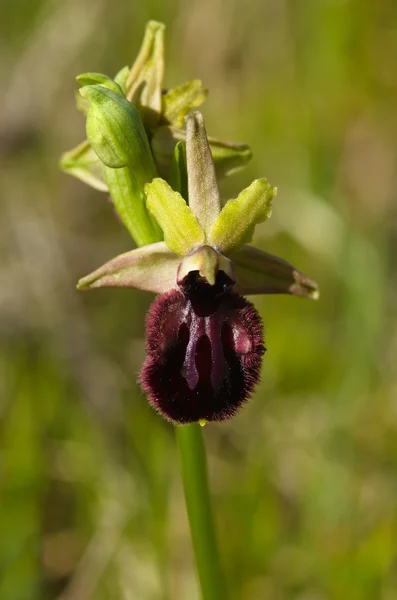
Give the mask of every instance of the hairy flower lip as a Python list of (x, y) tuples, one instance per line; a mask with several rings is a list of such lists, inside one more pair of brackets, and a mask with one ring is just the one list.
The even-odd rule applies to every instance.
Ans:
[[(261, 319), (253, 305), (243, 297), (223, 287), (223, 273), (219, 273), (217, 285), (201, 284), (187, 288), (183, 292), (175, 290), (157, 297), (150, 308), (146, 321), (147, 337), (147, 356), (140, 375), (140, 382), (152, 406), (169, 421), (178, 425), (199, 421), (220, 421), (231, 418), (248, 399), (259, 379), (262, 357), (265, 352)], [(207, 305), (203, 304), (203, 294), (209, 296)], [(200, 279), (198, 274), (191, 273), (190, 278)]]

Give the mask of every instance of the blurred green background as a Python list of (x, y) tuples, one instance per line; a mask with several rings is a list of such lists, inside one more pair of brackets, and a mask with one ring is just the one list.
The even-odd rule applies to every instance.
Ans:
[(133, 62), (149, 17), (167, 23), (167, 86), (200, 77), (211, 93), (203, 109), (210, 135), (250, 143), (255, 156), (248, 168), (220, 184), (226, 198), (234, 195), (254, 178), (265, 175), (279, 190), (271, 220), (257, 229), (256, 245), (282, 256), (319, 282), (322, 295), (318, 303), (287, 297), (255, 298), (265, 323), (267, 349), (261, 383), (253, 399), (233, 421), (204, 428), (220, 545), (232, 600), (394, 600), (397, 596), (397, 418), (396, 222), (397, 110), (397, 3), (393, 0), (366, 3), (356, 0), (148, 0), (144, 2), (99, 0), (3, 0), (0, 5), (0, 274), (0, 600), (195, 600), (199, 598), (172, 428), (150, 409), (135, 380), (144, 357), (144, 314), (152, 299), (149, 294), (121, 289), (78, 294), (76, 280), (132, 245), (128, 234), (115, 218), (106, 197), (58, 171), (58, 156), (84, 138), (84, 120), (74, 107), (75, 74), (87, 71), (114, 72)]

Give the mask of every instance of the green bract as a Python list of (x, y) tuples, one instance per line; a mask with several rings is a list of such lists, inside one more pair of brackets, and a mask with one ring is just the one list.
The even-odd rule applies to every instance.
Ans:
[(284, 293), (316, 299), (318, 295), (317, 285), (284, 260), (246, 245), (251, 239), (256, 225), (267, 219), (271, 212), (271, 203), (276, 191), (264, 178), (255, 181), (221, 209), (213, 162), (202, 115), (195, 111), (186, 117), (187, 125), (186, 160), (182, 145), (178, 145), (174, 153), (173, 171), (181, 175), (173, 177), (177, 184), (187, 178), (189, 205), (179, 191), (172, 189), (166, 181), (156, 178), (145, 186), (147, 198), (147, 207), (157, 221), (164, 234), (164, 242), (148, 245), (116, 257), (80, 281), (77, 287), (84, 289), (95, 287), (134, 287), (154, 292), (163, 292), (176, 287), (190, 272), (195, 271), (212, 286), (215, 282), (217, 273), (222, 270), (236, 286), (236, 290), (242, 294), (273, 293)]

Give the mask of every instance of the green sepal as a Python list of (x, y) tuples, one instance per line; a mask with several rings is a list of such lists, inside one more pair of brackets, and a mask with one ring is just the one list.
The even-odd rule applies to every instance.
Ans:
[(180, 141), (175, 145), (174, 153), (169, 176), (169, 182), (173, 190), (178, 191), (188, 204), (187, 174), (186, 151), (186, 146), (184, 142)]
[(100, 85), (91, 85), (81, 88), (80, 94), (91, 102), (87, 117), (86, 130), (89, 143), (100, 159), (107, 167), (120, 168), (129, 165), (139, 169), (148, 171), (146, 181), (150, 180), (153, 176), (155, 169), (147, 137), (137, 110), (121, 95)]
[(163, 293), (173, 288), (177, 287), (176, 276), (180, 258), (168, 249), (163, 241), (138, 248), (113, 258), (90, 274), (80, 279), (77, 285), (77, 289), (84, 290), (105, 287), (130, 287), (156, 293)]
[(100, 73), (92, 72), (89, 72), (78, 75), (75, 80), (82, 86), (100, 85), (117, 93), (124, 96), (122, 89), (118, 83), (106, 75)]
[(126, 85), (126, 96), (131, 103), (136, 106), (140, 113), (145, 126), (151, 129), (155, 127), (160, 120), (162, 107), (162, 92), (164, 72), (164, 32), (165, 28), (164, 24), (154, 21), (149, 21), (146, 28), (141, 48), (137, 58), (130, 71)]
[(103, 166), (97, 155), (90, 146), (87, 139), (73, 149), (65, 153), (61, 156), (60, 165), (62, 170), (86, 183), (92, 187), (100, 191), (107, 192), (108, 188), (103, 176)]
[(193, 249), (203, 244), (205, 240), (205, 235), (188, 205), (179, 193), (173, 190), (166, 181), (157, 178), (145, 186), (145, 191), (147, 198), (147, 207), (156, 219), (164, 234), (164, 240), (169, 249), (181, 256), (185, 256)]
[(250, 246), (245, 246), (238, 251), (232, 254), (231, 256), (237, 281), (236, 291), (242, 295), (257, 294), (287, 294), (314, 299), (318, 299), (319, 293), (317, 284), (299, 271), (292, 265), (283, 259)]
[(242, 191), (236, 199), (229, 200), (223, 208), (221, 213), (213, 225), (208, 235), (208, 242), (224, 254), (228, 254), (238, 249), (247, 243), (251, 241), (254, 231), (256, 225), (266, 220), (271, 215), (271, 202), (276, 193), (276, 189), (269, 184), (265, 178), (254, 181), (250, 186)]
[(221, 207), (219, 193), (214, 165), (206, 134), (203, 116), (198, 110), (186, 116), (186, 155), (188, 178), (188, 183), (189, 205), (199, 224), (207, 235), (220, 214)]
[(208, 90), (203, 88), (201, 80), (192, 80), (169, 90), (163, 97), (163, 114), (162, 121), (179, 128), (183, 126), (186, 114), (191, 110), (200, 106), (205, 100), (208, 94)]

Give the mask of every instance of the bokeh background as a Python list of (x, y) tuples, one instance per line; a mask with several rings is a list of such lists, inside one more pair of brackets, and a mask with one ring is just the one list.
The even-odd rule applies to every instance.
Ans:
[(131, 248), (131, 238), (114, 217), (107, 197), (58, 171), (58, 156), (84, 138), (84, 120), (74, 106), (75, 74), (91, 70), (111, 74), (133, 62), (149, 17), (167, 23), (167, 86), (200, 77), (211, 92), (203, 110), (212, 136), (250, 143), (255, 156), (247, 169), (221, 183), (222, 195), (231, 197), (254, 178), (265, 175), (279, 190), (271, 220), (257, 229), (256, 245), (286, 258), (320, 283), (322, 296), (318, 303), (287, 297), (258, 297), (255, 301), (265, 321), (267, 349), (261, 383), (253, 399), (232, 422), (205, 427), (219, 541), (232, 600), (394, 600), (397, 596), (397, 322), (396, 318), (397, 2), (390, 0), (366, 3), (358, 0), (147, 0), (143, 2), (99, 0), (3, 0), (0, 5), (0, 437), (0, 600), (195, 600), (199, 597), (179, 474), (173, 428), (153, 413), (135, 381), (144, 357), (144, 314), (152, 299), (149, 294), (121, 289), (78, 294), (75, 281), (115, 255)]

